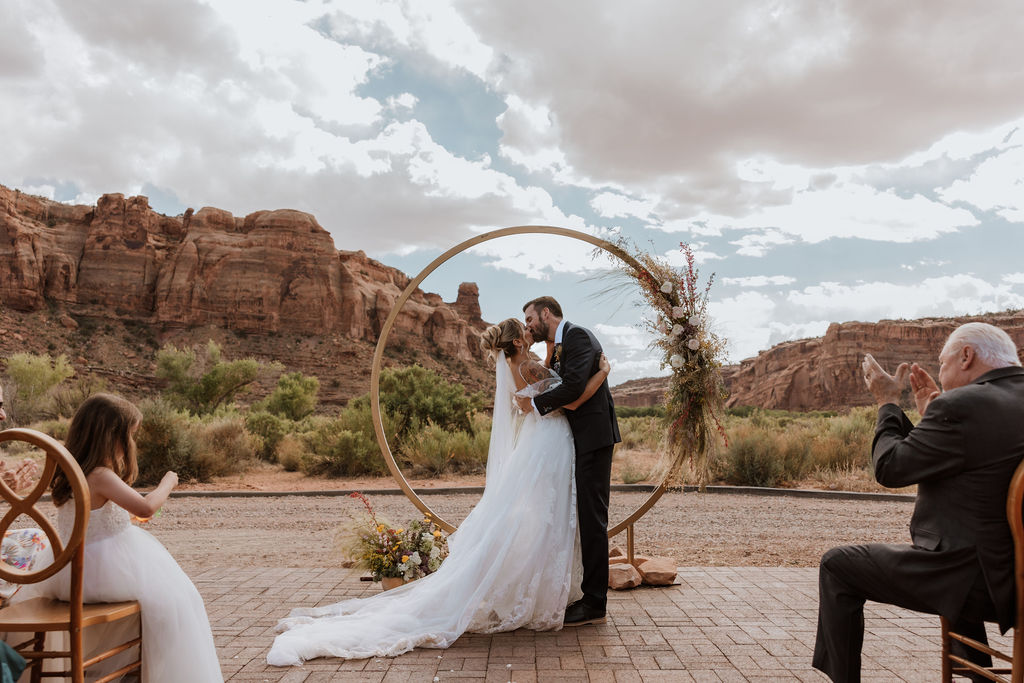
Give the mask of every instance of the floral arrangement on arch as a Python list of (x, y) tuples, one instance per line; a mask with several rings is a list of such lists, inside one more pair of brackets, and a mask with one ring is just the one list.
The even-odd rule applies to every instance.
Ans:
[(403, 527), (397, 527), (378, 517), (367, 497), (361, 493), (355, 492), (349, 496), (358, 499), (364, 506), (362, 513), (354, 515), (350, 521), (339, 526), (335, 533), (335, 547), (348, 562), (347, 566), (355, 566), (370, 572), (374, 581), (379, 581), (383, 578), (402, 578), (409, 581), (425, 576), (437, 570), (448, 555), (447, 538), (428, 515), (422, 520), (413, 520)]
[(707, 481), (709, 463), (717, 447), (717, 436), (728, 442), (720, 418), (727, 394), (720, 373), (726, 342), (710, 331), (707, 313), (708, 296), (714, 279), (714, 273), (701, 285), (693, 251), (686, 243), (680, 243), (686, 267), (676, 268), (663, 259), (620, 242), (617, 246), (642, 265), (641, 271), (626, 265), (625, 273), (640, 285), (644, 301), (654, 310), (654, 318), (646, 320), (649, 330), (657, 334), (654, 344), (663, 354), (661, 367), (672, 367), (672, 376), (665, 400), (668, 450), (657, 470), (668, 487), (682, 485), (687, 459), (691, 462), (701, 484)]

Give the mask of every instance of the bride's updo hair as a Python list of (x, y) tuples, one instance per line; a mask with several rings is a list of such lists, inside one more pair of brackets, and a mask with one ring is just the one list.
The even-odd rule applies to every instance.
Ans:
[(499, 350), (503, 351), (507, 357), (515, 354), (514, 340), (522, 338), (524, 329), (522, 323), (514, 318), (509, 318), (495, 325), (489, 326), (482, 334), (480, 340), (481, 348), (494, 358)]

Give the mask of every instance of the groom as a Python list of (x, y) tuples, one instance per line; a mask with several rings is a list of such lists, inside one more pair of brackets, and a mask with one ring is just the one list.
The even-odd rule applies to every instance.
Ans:
[[(567, 607), (564, 619), (565, 627), (605, 622), (606, 601), (608, 585), (608, 543), (607, 528), (611, 465), (614, 444), (621, 441), (612, 398), (606, 380), (591, 398), (576, 409), (566, 413), (574, 438), (576, 457), (575, 475), (577, 494), (577, 512), (583, 564), (582, 599)], [(561, 307), (553, 297), (542, 296), (524, 305), (525, 322), (534, 340), (555, 342), (551, 368), (563, 379), (560, 385), (531, 399), (518, 398), (521, 407), (528, 412), (535, 409), (543, 416), (573, 401), (582, 394), (590, 377), (598, 371), (602, 349), (594, 335), (588, 330), (563, 320)]]

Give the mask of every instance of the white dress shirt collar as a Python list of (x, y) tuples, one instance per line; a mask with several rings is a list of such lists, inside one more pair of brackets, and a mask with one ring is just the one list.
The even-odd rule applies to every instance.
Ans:
[(554, 344), (558, 344), (562, 343), (562, 339), (565, 325), (566, 325), (566, 321), (563, 317), (556, 329), (554, 340)]

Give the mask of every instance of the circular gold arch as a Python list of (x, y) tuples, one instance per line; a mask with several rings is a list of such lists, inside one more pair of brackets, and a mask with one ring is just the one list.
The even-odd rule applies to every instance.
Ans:
[[(398, 467), (385, 435), (380, 407), (380, 392), (379, 381), (386, 342), (398, 315), (408, 299), (426, 277), (442, 264), (458, 254), (474, 246), (498, 238), (522, 234), (543, 234), (564, 236), (587, 242), (617, 257), (639, 273), (643, 268), (634, 258), (615, 244), (582, 232), (560, 227), (531, 225), (504, 228), (480, 234), (453, 247), (436, 258), (415, 277), (410, 282), (395, 303), (380, 332), (373, 359), (371, 374), (371, 409), (377, 439), (388, 468), (404, 493), (419, 510), (430, 517), (447, 532), (453, 532), (455, 527), (433, 512), (413, 490)], [(629, 531), (630, 555), (632, 550), (632, 525), (650, 509), (667, 489), (663, 481), (642, 504), (624, 520), (611, 527), (608, 532), (610, 538), (625, 530)]]

